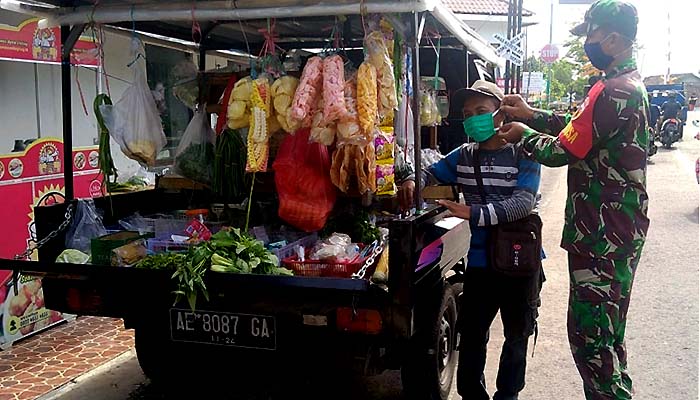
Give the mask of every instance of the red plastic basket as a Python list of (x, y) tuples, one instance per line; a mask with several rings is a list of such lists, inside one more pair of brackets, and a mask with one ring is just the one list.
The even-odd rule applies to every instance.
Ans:
[(359, 271), (364, 263), (364, 259), (359, 259), (355, 261), (345, 262), (330, 262), (318, 260), (311, 260), (299, 261), (296, 255), (284, 259), (282, 262), (283, 266), (294, 271), (295, 275), (299, 276), (320, 277), (326, 277), (349, 278), (355, 273)]

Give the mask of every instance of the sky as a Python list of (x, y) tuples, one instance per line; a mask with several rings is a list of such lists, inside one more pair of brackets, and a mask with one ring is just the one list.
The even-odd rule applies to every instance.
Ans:
[[(658, 75), (665, 74), (668, 67), (667, 52), (669, 47), (668, 22), (668, 11), (670, 11), (670, 23), (671, 73), (700, 72), (700, 0), (628, 0), (638, 8), (640, 21), (638, 30), (637, 43), (641, 46), (638, 58), (639, 67), (643, 76)], [(524, 0), (524, 7), (536, 13), (534, 19), (538, 24), (528, 28), (528, 52), (539, 54), (539, 50), (549, 42), (550, 1), (554, 1), (554, 10), (553, 43), (559, 45), (561, 55), (565, 53), (561, 46), (569, 37), (568, 31), (574, 23), (582, 21), (588, 5), (560, 5), (557, 0)]]

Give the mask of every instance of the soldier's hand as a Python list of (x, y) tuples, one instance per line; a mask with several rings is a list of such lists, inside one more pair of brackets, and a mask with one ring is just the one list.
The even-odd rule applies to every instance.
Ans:
[(516, 94), (512, 94), (510, 95), (506, 95), (502, 100), (500, 109), (504, 112), (510, 117), (515, 119), (528, 120), (532, 119), (534, 115), (534, 109), (530, 107), (524, 99), (520, 95)]
[(514, 122), (503, 125), (496, 136), (505, 141), (511, 143), (517, 143), (521, 141), (524, 133), (530, 128), (526, 125), (519, 122)]

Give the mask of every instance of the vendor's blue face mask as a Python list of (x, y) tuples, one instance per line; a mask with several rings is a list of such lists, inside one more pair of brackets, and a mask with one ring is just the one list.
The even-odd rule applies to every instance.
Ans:
[(475, 115), (464, 120), (463, 125), (466, 135), (478, 142), (485, 142), (493, 136), (495, 135), (495, 126), (492, 113), (485, 113), (485, 114)]

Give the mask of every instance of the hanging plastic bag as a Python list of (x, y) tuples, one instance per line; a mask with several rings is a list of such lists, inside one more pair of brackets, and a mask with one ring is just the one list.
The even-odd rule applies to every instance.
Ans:
[(357, 107), (356, 75), (352, 75), (345, 83), (344, 90), (345, 103), (347, 108), (347, 115), (337, 123), (337, 130), (338, 142), (342, 144), (347, 143), (360, 143), (367, 140), (361, 131)]
[(387, 41), (381, 31), (374, 31), (367, 35), (365, 39), (365, 47), (367, 50), (367, 60), (376, 68), (378, 83), (378, 109), (381, 122), (390, 124), (393, 120), (394, 112), (398, 105), (393, 63), (391, 59)]
[(66, 239), (65, 244), (67, 249), (75, 249), (87, 254), (91, 254), (91, 240), (107, 234), (107, 232), (102, 222), (101, 216), (98, 212), (92, 199), (78, 200), (72, 223), (66, 233)]
[(153, 166), (159, 153), (167, 143), (158, 109), (146, 79), (146, 68), (143, 45), (139, 38), (133, 38), (131, 48), (131, 54), (134, 60), (130, 66), (134, 74), (132, 83), (126, 90), (121, 98), (113, 107), (114, 127), (109, 127), (110, 132), (124, 154), (130, 158), (148, 166)]
[(308, 232), (317, 231), (324, 227), (336, 201), (336, 190), (332, 183), (329, 175), (330, 165), (330, 158), (326, 147), (316, 143), (309, 143), (309, 129), (302, 129), (292, 136), (287, 136), (281, 146), (273, 166), (275, 173), (275, 181), (279, 199), (279, 217), (296, 228)]
[(183, 176), (199, 182), (206, 183), (211, 182), (212, 168), (212, 162), (214, 158), (214, 141), (215, 135), (213, 130), (209, 124), (206, 112), (206, 104), (199, 107), (187, 127), (175, 152), (175, 172)]

